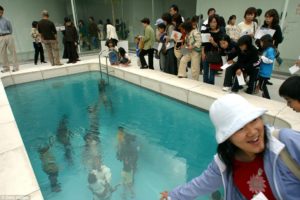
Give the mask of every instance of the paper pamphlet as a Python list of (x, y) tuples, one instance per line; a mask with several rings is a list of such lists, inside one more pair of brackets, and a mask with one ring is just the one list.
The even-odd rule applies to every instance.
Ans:
[(256, 196), (251, 199), (252, 200), (268, 200), (266, 196), (261, 192), (260, 193), (256, 195)]
[(243, 74), (242, 73), (239, 75), (237, 75), (237, 79), (240, 86), (246, 85), (246, 84)]
[(225, 63), (222, 67), (221, 65), (221, 69), (225, 70), (226, 69), (230, 66), (233, 64), (231, 64)]
[(162, 48), (163, 44), (164, 43), (159, 43), (157, 48), (158, 52), (160, 52)]
[(64, 31), (65, 30), (65, 26), (56, 26), (56, 30), (59, 31)]
[(293, 65), (293, 66), (289, 68), (290, 73), (293, 74), (294, 74), (300, 70), (300, 67), (296, 65)]
[(210, 33), (202, 33), (201, 35), (202, 43), (209, 43), (210, 41), (209, 40), (211, 36)]
[(271, 35), (272, 38), (275, 32), (275, 30), (273, 29), (264, 28), (260, 28), (256, 31), (255, 36), (256, 37), (254, 38), (259, 39), (263, 36), (268, 34)]
[(222, 63), (223, 65), (227, 63), (228, 57), (226, 56), (221, 56), (222, 60)]
[(172, 31), (171, 35), (171, 39), (174, 39), (176, 41), (180, 40), (182, 36), (182, 33), (181, 33), (177, 31)]

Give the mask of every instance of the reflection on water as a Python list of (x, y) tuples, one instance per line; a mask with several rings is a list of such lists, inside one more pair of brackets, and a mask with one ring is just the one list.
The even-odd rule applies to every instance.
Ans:
[[(7, 89), (7, 93), (34, 170), (44, 197), (47, 200), (85, 199), (118, 200), (151, 200), (158, 199), (160, 191), (170, 189), (189, 180), (198, 175), (206, 168), (215, 151), (214, 135), (211, 123), (207, 119), (209, 115), (177, 102), (111, 77), (110, 84), (100, 81), (98, 72), (84, 74), (21, 85)], [(60, 87), (51, 87), (59, 83)]]

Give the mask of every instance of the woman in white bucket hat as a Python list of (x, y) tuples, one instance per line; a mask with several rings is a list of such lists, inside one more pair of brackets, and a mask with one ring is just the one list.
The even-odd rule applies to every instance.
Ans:
[[(233, 200), (256, 199), (268, 199), (295, 200), (300, 198), (300, 179), (299, 175), (300, 163), (300, 134), (290, 129), (282, 129), (278, 132), (272, 128), (265, 125), (262, 120), (262, 116), (267, 110), (255, 107), (242, 97), (236, 94), (229, 94), (220, 98), (213, 103), (209, 111), (210, 117), (216, 129), (216, 138), (218, 145), (216, 154), (206, 170), (198, 177), (185, 184), (174, 189), (170, 192), (161, 192), (161, 200), (192, 200), (203, 195), (209, 194), (219, 189), (223, 184), (224, 190), (224, 199)], [(279, 133), (275, 138), (271, 133)]]

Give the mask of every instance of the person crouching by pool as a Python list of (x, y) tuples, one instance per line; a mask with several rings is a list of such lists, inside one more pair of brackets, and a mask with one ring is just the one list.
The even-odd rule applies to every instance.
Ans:
[(53, 155), (50, 150), (50, 145), (45, 145), (47, 146), (40, 147), (38, 150), (42, 164), (43, 171), (47, 174), (51, 185), (51, 188), (52, 192), (60, 192), (61, 190), (61, 188), (57, 178), (58, 177), (59, 169), (56, 163), (55, 157)]
[(223, 185), (225, 199), (232, 200), (252, 199), (257, 194), (263, 195), (268, 199), (299, 199), (300, 193), (300, 180), (292, 172), (289, 167), (278, 155), (282, 156), (281, 152), (284, 148), (293, 159), (296, 165), (300, 166), (300, 133), (287, 129), (280, 129), (278, 139), (271, 135), (274, 129), (265, 125), (262, 119), (262, 115), (267, 111), (265, 109), (256, 107), (252, 105), (242, 97), (236, 94), (228, 94), (215, 101), (210, 108), (209, 113), (211, 119), (216, 129), (216, 138), (218, 145), (217, 150), (217, 154), (206, 170), (198, 177), (185, 184), (174, 189), (170, 192), (161, 192), (161, 200), (171, 199), (172, 200), (190, 200), (195, 199), (199, 196), (211, 193), (217, 190)]
[(287, 105), (297, 112), (300, 112), (300, 76), (293, 76), (291, 77), (290, 77), (283, 82), (279, 89), (279, 95), (284, 98), (287, 102)]
[(128, 66), (131, 62), (131, 61), (128, 54), (127, 53), (124, 48), (120, 47), (118, 50), (119, 54), (119, 63), (123, 66)]

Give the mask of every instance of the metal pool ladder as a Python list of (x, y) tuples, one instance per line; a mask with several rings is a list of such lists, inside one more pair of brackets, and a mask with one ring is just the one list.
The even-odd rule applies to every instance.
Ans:
[[(101, 82), (103, 79), (103, 75), (102, 66), (104, 69), (106, 69), (106, 74), (107, 84), (109, 84), (109, 79), (108, 64), (108, 50), (103, 50), (99, 52), (99, 62), (100, 72)], [(103, 67), (101, 63), (101, 57), (105, 57), (106, 61), (105, 67), (104, 65)]]

